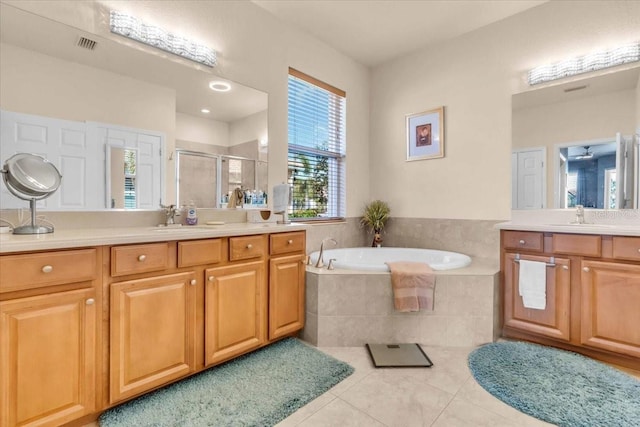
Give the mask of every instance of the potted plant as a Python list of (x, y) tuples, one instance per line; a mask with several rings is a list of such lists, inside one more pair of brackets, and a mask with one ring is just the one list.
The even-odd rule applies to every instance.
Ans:
[(374, 200), (365, 207), (363, 215), (360, 222), (363, 226), (367, 227), (375, 234), (372, 243), (372, 247), (381, 246), (382, 241), (381, 232), (385, 225), (385, 224), (389, 217), (390, 209), (387, 203), (379, 200)]

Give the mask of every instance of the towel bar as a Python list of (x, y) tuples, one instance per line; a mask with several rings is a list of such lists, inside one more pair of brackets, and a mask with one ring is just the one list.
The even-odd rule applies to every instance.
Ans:
[[(547, 262), (544, 264), (548, 267), (556, 267), (555, 258), (551, 256), (549, 262)], [(520, 261), (520, 254), (516, 254), (514, 261), (514, 262), (519, 263)]]

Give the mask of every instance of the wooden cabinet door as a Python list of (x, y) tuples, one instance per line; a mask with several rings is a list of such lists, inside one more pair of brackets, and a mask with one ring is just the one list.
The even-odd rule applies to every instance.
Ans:
[[(522, 298), (519, 294), (519, 264), (516, 260), (516, 253), (505, 253), (504, 265), (505, 269), (504, 285), (504, 321), (505, 327), (566, 341), (570, 341), (570, 260), (562, 258), (555, 258), (555, 267), (546, 267), (546, 306), (545, 310), (532, 309), (524, 307)], [(523, 255), (521, 259), (533, 261), (548, 262), (550, 257)]]
[(640, 357), (640, 265), (591, 261), (583, 261), (581, 265), (582, 269), (581, 316), (581, 341), (583, 345), (611, 351), (636, 357)]
[(0, 426), (57, 426), (95, 411), (96, 395), (96, 321), (97, 311), (94, 289), (77, 290), (0, 302)]
[(195, 306), (195, 286), (197, 282), (193, 271), (110, 284), (110, 403), (130, 397), (190, 373), (195, 369), (195, 354), (194, 350), (196, 313)]
[(265, 342), (266, 308), (266, 288), (265, 265), (264, 261), (259, 261), (216, 268), (206, 269), (205, 306), (205, 365), (213, 364), (258, 347)]
[(269, 304), (269, 339), (272, 340), (290, 334), (303, 328), (305, 317), (305, 274), (304, 255), (295, 255), (293, 256), (275, 258), (270, 261)]

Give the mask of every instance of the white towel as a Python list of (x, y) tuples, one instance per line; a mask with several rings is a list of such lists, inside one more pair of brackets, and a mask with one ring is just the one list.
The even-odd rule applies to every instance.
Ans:
[(546, 262), (520, 260), (519, 277), (519, 293), (523, 300), (523, 304), (525, 308), (544, 310), (546, 307)]

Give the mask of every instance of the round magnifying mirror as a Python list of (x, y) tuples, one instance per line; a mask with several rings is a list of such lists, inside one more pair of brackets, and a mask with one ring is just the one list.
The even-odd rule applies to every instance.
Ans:
[(13, 234), (40, 234), (53, 232), (53, 227), (41, 226), (36, 226), (36, 201), (48, 197), (56, 191), (60, 186), (62, 177), (57, 168), (45, 158), (39, 155), (24, 153), (19, 153), (6, 160), (4, 167), (0, 172), (2, 172), (5, 184), (10, 192), (17, 197), (21, 199), (30, 201), (31, 215), (31, 224), (18, 227), (14, 229)]

